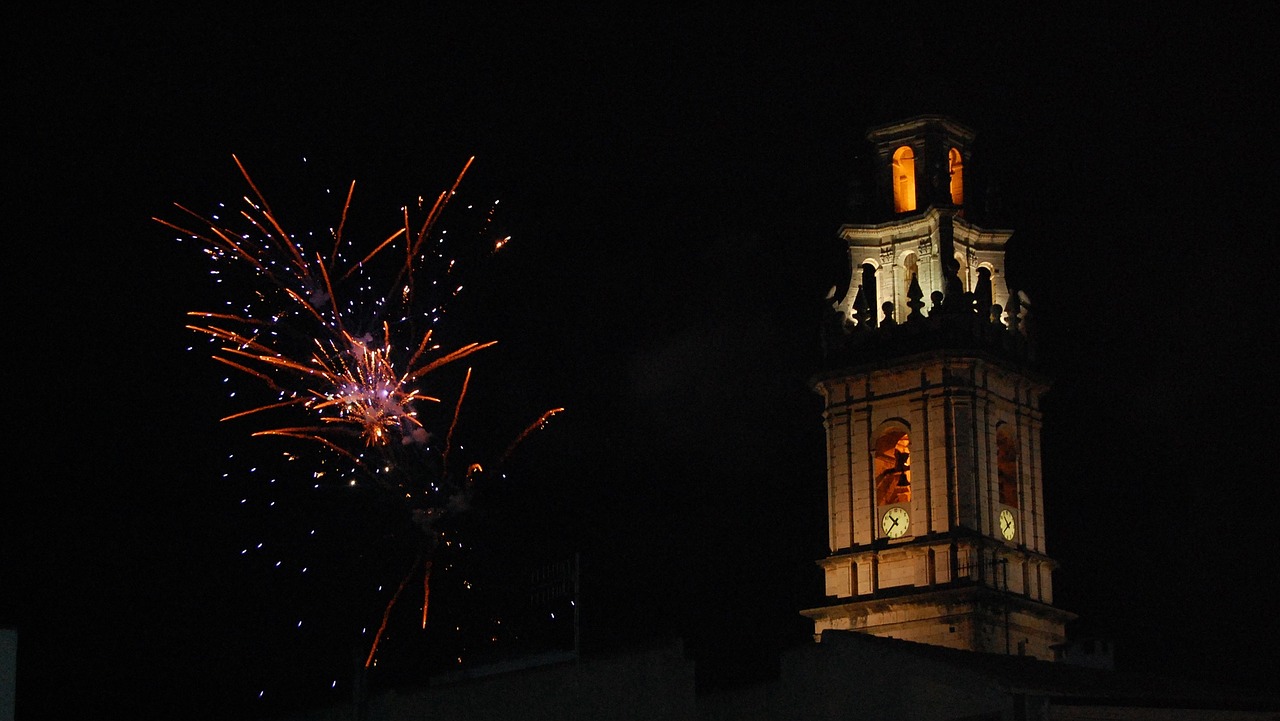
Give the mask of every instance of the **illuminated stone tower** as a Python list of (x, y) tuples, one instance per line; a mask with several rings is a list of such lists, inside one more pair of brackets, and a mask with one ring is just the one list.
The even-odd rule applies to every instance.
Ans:
[(815, 622), (815, 630), (848, 629), (956, 648), (1052, 659), (1071, 614), (1052, 607), (1052, 560), (1046, 555), (1041, 462), (1041, 398), (1049, 386), (1035, 370), (1027, 295), (1006, 288), (1005, 247), (1012, 231), (982, 229), (967, 219), (966, 171), (975, 133), (946, 117), (924, 116), (872, 129), (866, 136), (874, 151), (875, 170), (870, 210), (875, 223), (843, 225), (839, 236), (848, 243), (850, 278), (847, 294), (834, 300), (826, 338), (826, 364), (813, 383), (825, 400), (830, 554), (822, 560), (828, 604), (803, 612)]

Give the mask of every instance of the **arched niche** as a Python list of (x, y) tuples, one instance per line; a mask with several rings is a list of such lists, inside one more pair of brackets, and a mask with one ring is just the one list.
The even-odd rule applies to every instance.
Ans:
[(948, 153), (948, 163), (950, 179), (949, 187), (952, 205), (963, 206), (964, 198), (964, 176), (963, 158), (958, 148), (952, 147)]
[(864, 310), (869, 312), (868, 321), (872, 327), (878, 325), (877, 320), (879, 309), (878, 279), (879, 267), (878, 263), (871, 259), (866, 259), (857, 267), (856, 278), (866, 308), (855, 308), (855, 313)]
[(894, 423), (886, 426), (879, 432), (874, 445), (875, 489), (877, 506), (911, 502), (910, 435), (905, 425)]
[(1007, 423), (1001, 423), (997, 426), (996, 435), (997, 459), (997, 477), (998, 497), (1001, 504), (1015, 509), (1019, 507), (1018, 478), (1018, 446), (1016, 437), (1012, 431), (1011, 425)]
[(976, 273), (977, 276), (973, 291), (975, 303), (979, 308), (989, 308), (994, 301), (993, 294), (993, 286), (994, 270), (990, 264), (983, 263), (978, 266)]
[(918, 277), (919, 269), (919, 260), (917, 254), (911, 250), (902, 255), (900, 263), (903, 269), (901, 284), (902, 297), (906, 298), (913, 278)]
[(916, 200), (915, 154), (911, 147), (905, 145), (896, 149), (893, 154), (892, 165), (894, 208), (895, 212), (902, 213), (916, 210), (917, 205)]

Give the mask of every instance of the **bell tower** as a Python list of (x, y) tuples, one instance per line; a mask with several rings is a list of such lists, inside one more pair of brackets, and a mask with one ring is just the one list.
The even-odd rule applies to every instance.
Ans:
[(866, 134), (875, 156), (871, 223), (846, 224), (838, 232), (849, 248), (849, 292), (834, 300), (825, 332), (825, 366), (812, 383), (824, 399), (828, 478), (829, 555), (818, 563), (824, 569), (827, 604), (805, 611), (816, 630), (845, 629), (956, 648), (1052, 659), (1072, 615), (1052, 606), (1052, 561), (1046, 551), (1041, 466), (1041, 399), (1049, 383), (1036, 369), (1027, 295), (1006, 287), (1005, 247), (1013, 231), (984, 229), (968, 220), (967, 172), (974, 132), (947, 117), (922, 116), (872, 129)]

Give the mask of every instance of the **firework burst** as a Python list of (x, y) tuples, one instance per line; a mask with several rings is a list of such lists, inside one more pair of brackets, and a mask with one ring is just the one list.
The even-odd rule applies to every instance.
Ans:
[[(455, 430), (471, 376), (470, 367), (456, 388), (446, 385), (442, 371), (493, 345), (494, 341), (460, 343), (446, 348), (433, 337), (447, 300), (462, 291), (455, 272), (459, 261), (438, 250), (445, 233), (436, 229), (472, 162), (468, 160), (450, 188), (428, 203), (423, 199), (402, 208), (395, 226), (363, 250), (344, 236), (356, 184), (348, 188), (337, 225), (320, 234), (293, 235), (239, 160), (232, 156), (249, 190), (239, 211), (202, 214), (176, 204), (184, 221), (154, 220), (199, 244), (220, 277), (238, 272), (252, 286), (243, 298), (228, 299), (226, 311), (191, 311), (189, 328), (211, 340), (212, 357), (268, 391), (268, 397), (222, 419), (257, 421), (252, 436), (271, 436), (297, 441), (313, 449), (317, 464), (346, 461), (352, 471), (404, 507), (419, 533), (417, 559), (388, 604), (364, 665), (373, 665), (392, 605), (415, 572), (423, 575), (422, 627), (426, 627), (427, 601), (434, 551), (447, 541), (440, 520), (465, 503), (465, 496), (486, 468), (474, 459), (458, 460), (454, 446)], [(547, 411), (521, 431), (493, 465), (501, 465), (517, 443), (562, 409)], [(492, 232), (474, 240), (482, 254), (495, 253), (511, 240)], [(438, 408), (426, 418), (424, 409)]]

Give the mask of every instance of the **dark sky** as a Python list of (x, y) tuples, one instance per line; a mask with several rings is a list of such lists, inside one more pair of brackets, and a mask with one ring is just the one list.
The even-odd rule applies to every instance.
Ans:
[[(239, 550), (259, 538), (284, 539), (305, 526), (326, 529), (331, 568), (381, 568), (369, 557), (352, 560), (361, 517), (340, 498), (314, 502), (223, 475), (228, 453), (251, 453), (246, 427), (216, 422), (230, 404), (207, 355), (190, 351), (185, 312), (217, 301), (198, 253), (149, 220), (179, 203), (237, 199), (245, 190), (230, 156), (240, 156), (267, 194), (287, 194), (311, 174), (358, 187), (354, 212), (374, 227), (393, 226), (401, 203), (443, 190), (469, 155), (478, 157), (462, 192), (500, 201), (499, 221), (516, 240), (471, 285), (454, 319), (466, 340), (500, 339), (499, 349), (477, 363), (477, 422), (498, 437), (555, 405), (569, 409), (522, 447), (508, 488), (488, 488), (476, 501), (477, 579), (500, 563), (582, 554), (583, 645), (594, 650), (674, 634), (708, 667), (801, 640), (811, 628), (796, 612), (821, 600), (821, 577), (812, 562), (826, 551), (820, 402), (806, 380), (818, 368), (821, 301), (844, 269), (838, 240), (866, 127), (925, 112), (950, 114), (979, 132), (973, 164), (999, 183), (1014, 237), (1010, 273), (1034, 300), (1054, 389), (1045, 402), (1045, 484), (1058, 605), (1082, 615), (1082, 629), (1116, 637), (1121, 665), (1265, 680), (1280, 670), (1272, 603), (1276, 509), (1274, 327), (1274, 40), (1257, 5), (1239, 4), (1213, 15), (1007, 5), (946, 11), (901, 1), (856, 10), (818, 5), (799, 11), (759, 3), (692, 10), (571, 8), (366, 11), (72, 10), (10, 19), (8, 176), (9, 306), (13, 335), (12, 473), (0, 503), (0, 622), (20, 629), (18, 713), (28, 719), (89, 709), (216, 716), (350, 697), (348, 670), (333, 671), (337, 690), (317, 684), (351, 655), (336, 627), (378, 617), (340, 578), (288, 582)], [(245, 497), (281, 500), (281, 514), (245, 510)], [(330, 630), (303, 634), (288, 627), (300, 616)], [(442, 581), (439, 604), (467, 604)]]

